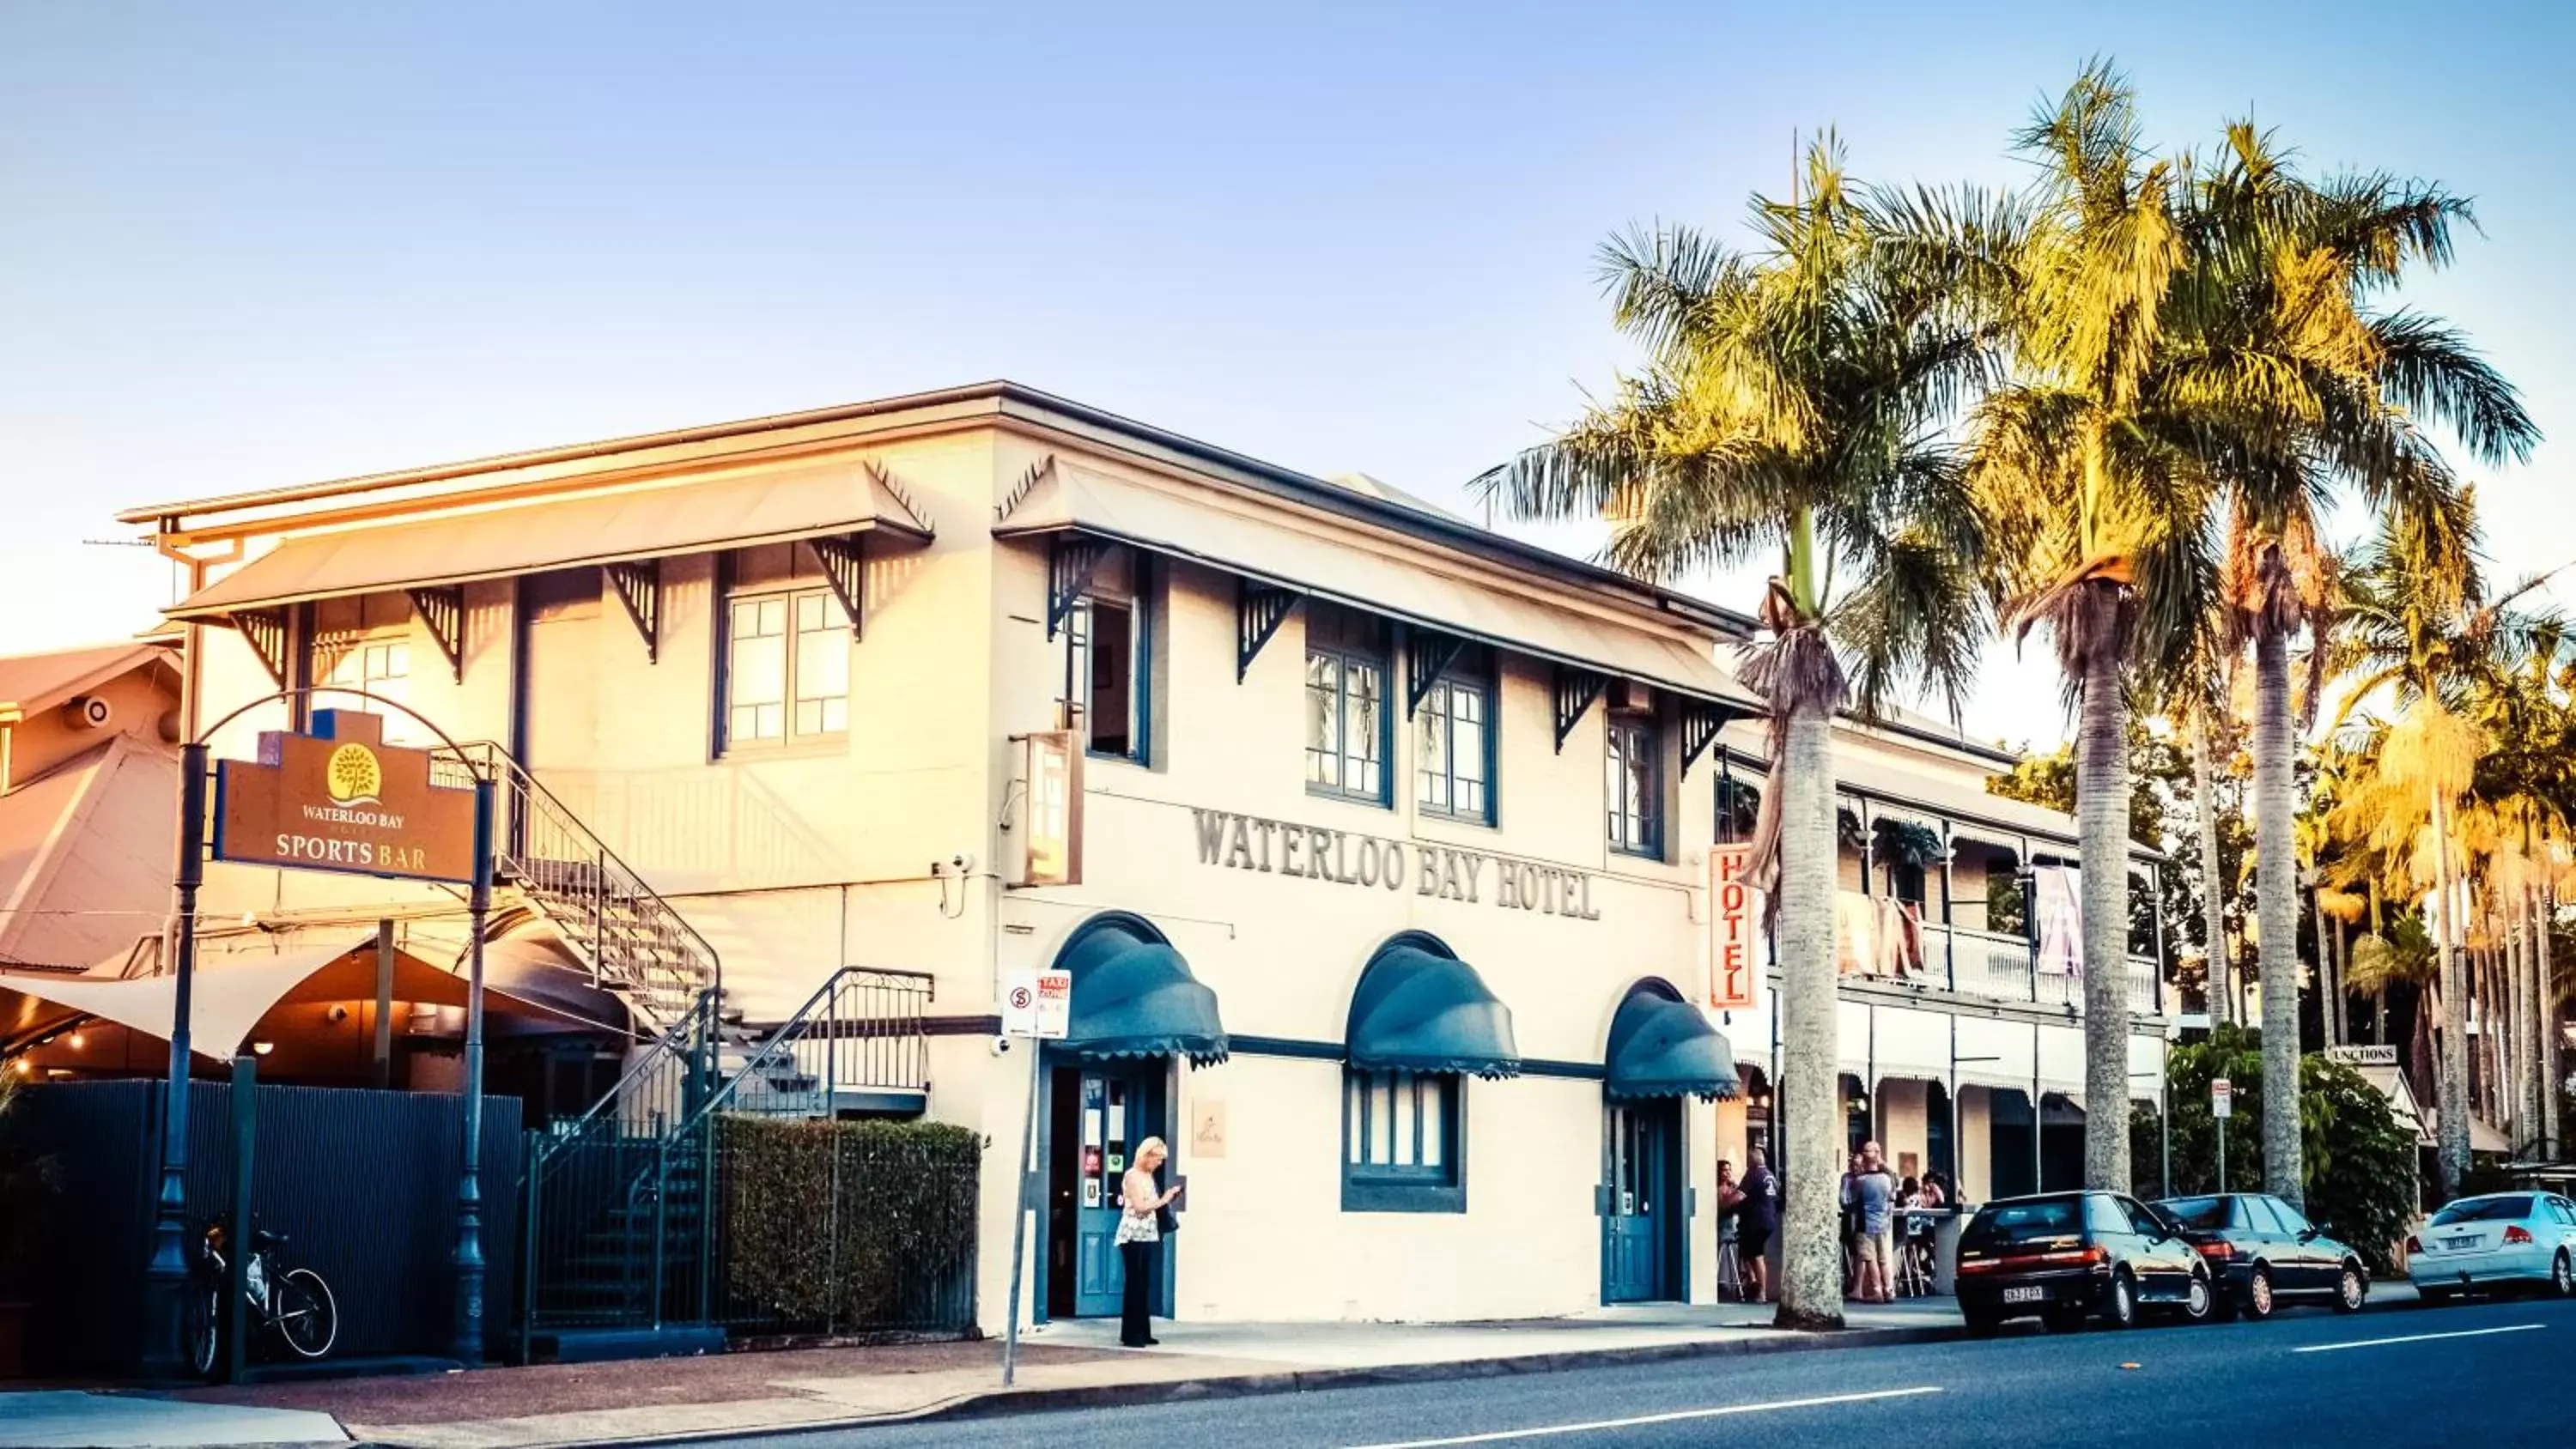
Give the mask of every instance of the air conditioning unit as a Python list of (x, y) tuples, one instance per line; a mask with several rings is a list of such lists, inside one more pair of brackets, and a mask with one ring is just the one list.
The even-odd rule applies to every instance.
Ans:
[(62, 717), (67, 727), (76, 730), (102, 729), (112, 723), (113, 713), (110, 703), (105, 698), (84, 695), (73, 699), (63, 706)]
[(1656, 708), (1652, 687), (1640, 681), (1621, 679), (1612, 682), (1607, 689), (1608, 707), (1613, 713), (1630, 714), (1652, 714)]

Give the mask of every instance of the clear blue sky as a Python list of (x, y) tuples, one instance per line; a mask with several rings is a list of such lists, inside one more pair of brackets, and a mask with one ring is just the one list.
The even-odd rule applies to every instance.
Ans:
[[(2535, 464), (2487, 483), (2492, 550), (2505, 574), (2576, 556), (2561, 461), (2576, 430), (2576, 304), (2570, 297), (2576, 109), (2560, 74), (2576, 28), (2544, 5), (1582, 5), (360, 4), (0, 5), (0, 651), (114, 635), (148, 623), (170, 584), (144, 551), (101, 547), (117, 505), (279, 484), (1007, 376), (1304, 470), (1365, 471), (1435, 498), (1567, 416), (1623, 359), (1590, 278), (1592, 247), (1622, 223), (1660, 217), (1734, 228), (1749, 189), (1784, 185), (1794, 130), (1836, 125), (1868, 178), (2013, 181), (2007, 132), (2097, 51), (2132, 71), (2158, 144), (2204, 143), (2235, 114), (2280, 127), (2310, 160), (2434, 177), (2477, 198), (2486, 235), (2412, 295), (2467, 328), (2523, 387), (2552, 440)], [(1968, 717), (1978, 733), (2050, 740), (2062, 731), (2048, 670), (2003, 659)]]

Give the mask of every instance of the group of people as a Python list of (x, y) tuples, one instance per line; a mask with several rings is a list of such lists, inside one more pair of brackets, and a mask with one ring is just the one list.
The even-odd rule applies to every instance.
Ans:
[[(1912, 1210), (1945, 1210), (1952, 1202), (1952, 1190), (1937, 1172), (1899, 1178), (1887, 1165), (1880, 1144), (1873, 1139), (1852, 1154), (1839, 1186), (1846, 1297), (1865, 1302), (1892, 1303), (1897, 1295), (1899, 1253), (1922, 1254), (1926, 1247), (1910, 1232), (1901, 1248), (1897, 1241), (1899, 1214)], [(1744, 1302), (1760, 1303), (1768, 1301), (1768, 1247), (1779, 1226), (1781, 1184), (1760, 1148), (1747, 1152), (1747, 1167), (1740, 1181), (1727, 1160), (1718, 1164), (1718, 1207), (1721, 1218), (1733, 1218)]]

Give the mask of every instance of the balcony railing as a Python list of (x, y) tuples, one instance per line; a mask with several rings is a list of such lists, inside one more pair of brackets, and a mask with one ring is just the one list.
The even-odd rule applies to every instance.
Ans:
[[(2039, 969), (2035, 943), (2022, 937), (1923, 921), (1913, 930), (1921, 945), (1918, 953), (1902, 938), (1874, 950), (1854, 950), (1848, 931), (1843, 936), (1845, 976), (1886, 978), (1982, 999), (2082, 1008), (2081, 977)], [(2129, 1008), (2136, 1015), (2158, 1015), (2158, 966), (2153, 959), (2131, 956), (2124, 967)], [(1843, 892), (1846, 904), (1866, 899), (1853, 892)]]

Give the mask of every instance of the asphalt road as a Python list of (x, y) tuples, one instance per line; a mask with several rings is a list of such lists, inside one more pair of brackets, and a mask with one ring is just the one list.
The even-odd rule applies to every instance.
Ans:
[(2013, 1331), (1994, 1341), (1792, 1353), (911, 1425), (727, 1441), (789, 1449), (913, 1449), (917, 1446), (1258, 1445), (1262, 1449), (1443, 1449), (1453, 1446), (1749, 1446), (1976, 1446), (2161, 1445), (2474, 1445), (2565, 1444), (2575, 1416), (2564, 1366), (2576, 1349), (2576, 1302), (2506, 1301), (2445, 1308), (2372, 1310), (2348, 1318), (2320, 1310), (2285, 1311), (2272, 1322), (2058, 1335)]

